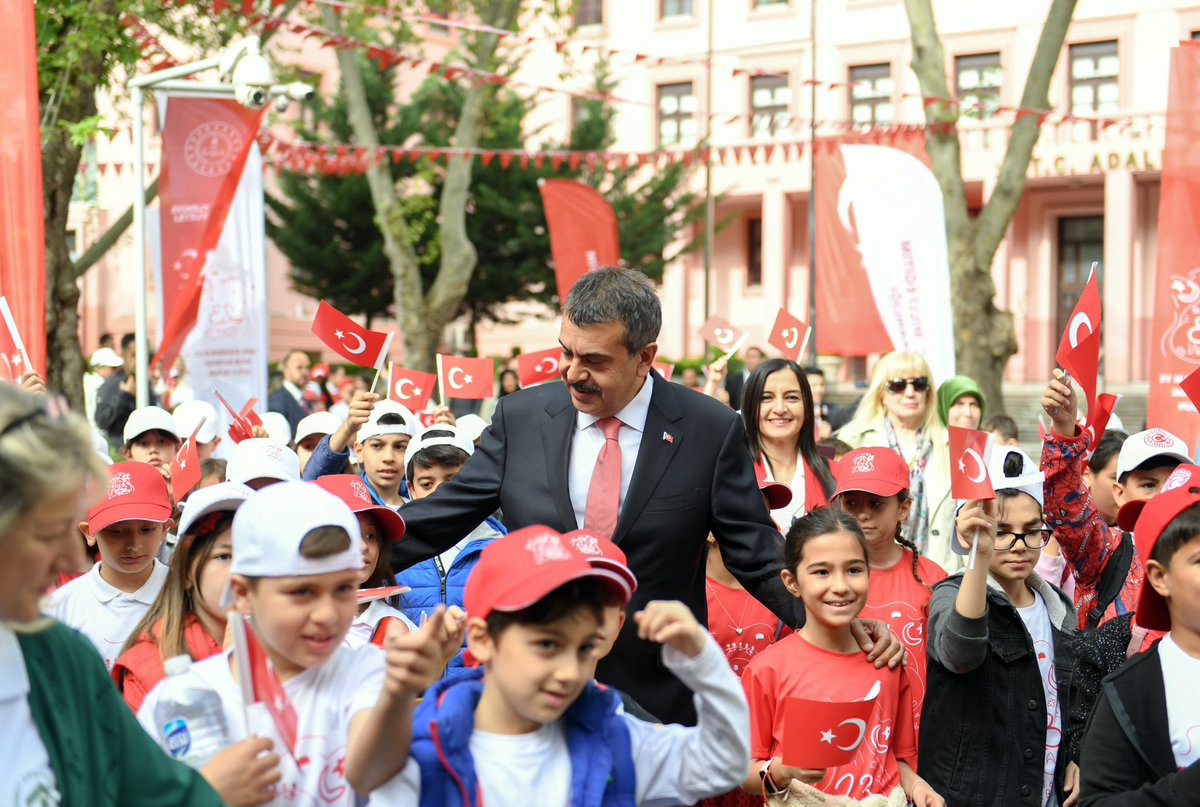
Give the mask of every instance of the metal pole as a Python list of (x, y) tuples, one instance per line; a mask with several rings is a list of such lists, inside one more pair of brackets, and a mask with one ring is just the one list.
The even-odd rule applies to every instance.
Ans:
[(149, 362), (147, 308), (147, 279), (145, 219), (144, 158), (144, 124), (143, 117), (144, 93), (141, 87), (134, 84), (131, 88), (133, 109), (134, 161), (134, 175), (135, 195), (133, 212), (135, 284), (136, 384), (136, 406), (141, 407), (149, 405)]
[(809, 345), (808, 361), (811, 366), (817, 366), (816, 245), (816, 186), (817, 106), (816, 102), (817, 88), (817, 27), (816, 0), (810, 0), (811, 82), (810, 123), (810, 192), (808, 210), (809, 248), (808, 296), (809, 307), (808, 323), (812, 330)]
[(715, 215), (712, 191), (712, 149), (711, 136), (712, 132), (713, 76), (712, 62), (713, 58), (714, 36), (713, 14), (715, 0), (709, 0), (708, 7), (707, 55), (706, 60), (705, 141), (706, 152), (705, 169), (704, 296), (702, 300), (705, 320), (710, 316), (710, 308), (715, 230)]

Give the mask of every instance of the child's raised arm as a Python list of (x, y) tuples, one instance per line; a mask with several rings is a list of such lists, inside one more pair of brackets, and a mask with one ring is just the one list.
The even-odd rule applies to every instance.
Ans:
[(957, 592), (952, 586), (942, 585), (935, 589), (929, 608), (927, 652), (929, 656), (948, 669), (959, 674), (969, 672), (983, 663), (987, 655), (987, 584), (989, 560), (993, 551), (996, 535), (996, 522), (990, 502), (967, 502), (956, 520), (957, 538), (969, 547), (979, 536), (974, 568), (964, 570)]

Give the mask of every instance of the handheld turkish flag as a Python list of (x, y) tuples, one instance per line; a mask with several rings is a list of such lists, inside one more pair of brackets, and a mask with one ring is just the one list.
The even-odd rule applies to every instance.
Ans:
[(718, 316), (712, 316), (707, 319), (701, 328), (700, 333), (706, 343), (715, 347), (727, 354), (733, 353), (748, 336), (746, 332), (733, 325), (723, 318)]
[(666, 381), (670, 381), (673, 374), (674, 366), (675, 365), (667, 362), (657, 361), (652, 364), (653, 369), (657, 371)]
[(230, 625), (233, 630), (234, 647), (233, 652), (244, 704), (260, 703), (265, 706), (288, 752), (294, 759), (298, 730), (298, 717), (282, 684), (279, 680), (268, 657), (245, 618), (235, 613), (230, 615)]
[(1087, 283), (1072, 313), (1067, 330), (1063, 335), (1056, 354), (1056, 361), (1080, 386), (1084, 392), (1089, 412), (1094, 412), (1101, 341), (1101, 301), (1096, 272), (1097, 264), (1093, 262)]
[(437, 359), (441, 399), (479, 400), (492, 397), (494, 380), (494, 361), (489, 358), (472, 358), (438, 354)]
[(1179, 386), (1184, 392), (1191, 403), (1200, 411), (1200, 369), (1197, 369), (1180, 381)]
[(517, 357), (519, 385), (524, 388), (559, 378), (559, 363), (561, 355), (561, 348), (553, 348), (532, 353), (522, 354)]
[(995, 495), (988, 473), (987, 463), (990, 450), (988, 433), (953, 426), (948, 428), (949, 434), (949, 450), (951, 466), (951, 494), (953, 498), (965, 501), (978, 501), (994, 499)]
[(235, 411), (220, 392), (215, 387), (213, 391), (214, 395), (226, 410), (231, 418), (231, 423), (228, 433), (231, 439), (236, 443), (253, 437), (253, 426), (262, 426), (262, 421), (253, 408), (258, 400), (253, 398), (247, 401), (240, 411)]
[(620, 262), (619, 236), (616, 217), (610, 205), (600, 193), (591, 187), (572, 180), (560, 179), (539, 180), (539, 188), (545, 212), (555, 270), (557, 289), (560, 304), (564, 302), (573, 284), (587, 272), (608, 265), (614, 265)]
[(781, 307), (771, 331), (768, 342), (779, 350), (785, 358), (798, 363), (807, 350), (808, 341), (811, 335), (811, 327)]
[(381, 370), (386, 360), (393, 336), (391, 332), (382, 333), (369, 330), (355, 322), (325, 301), (321, 301), (312, 324), (312, 332), (320, 338), (325, 345), (349, 362), (359, 366)]
[(1090, 458), (1097, 446), (1117, 405), (1122, 397), (1120, 394), (1112, 394), (1106, 393), (1098, 395), (1094, 410), (1089, 410), (1089, 416), (1083, 419), (1081, 424), (1084, 432), (1089, 435), (1089, 443), (1085, 456), (1085, 460)]
[(173, 458), (171, 465), (171, 488), (174, 500), (178, 502), (202, 479), (196, 436), (207, 419), (206, 417), (201, 419), (190, 436), (186, 438)]
[(18, 383), (26, 372), (33, 369), (7, 300), (4, 296), (0, 296), (0, 380)]
[(836, 767), (850, 763), (859, 748), (867, 739), (868, 723), (875, 705), (875, 700), (831, 703), (797, 698), (787, 698), (784, 703), (784, 727), (781, 760), (785, 766), (809, 769), (820, 769)]
[(437, 375), (396, 367), (389, 361), (388, 398), (405, 406), (411, 411), (418, 412), (424, 409), (432, 396), (437, 380)]

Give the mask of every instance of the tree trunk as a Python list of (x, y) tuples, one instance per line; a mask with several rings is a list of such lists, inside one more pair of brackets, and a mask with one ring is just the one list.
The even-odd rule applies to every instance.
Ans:
[(68, 213), (81, 151), (80, 147), (71, 145), (67, 134), (63, 129), (50, 130), (42, 146), (46, 275), (47, 386), (65, 396), (73, 410), (82, 411), (84, 402), (82, 380), (85, 370), (85, 362), (80, 344), (78, 303), (80, 294), (75, 272), (68, 250), (66, 239)]
[[(1011, 128), (1004, 160), (994, 190), (977, 219), (971, 222), (967, 211), (961, 165), (961, 149), (957, 128), (958, 110), (941, 102), (926, 105), (926, 147), (944, 198), (958, 373), (970, 376), (979, 383), (992, 412), (1004, 412), (1002, 382), (1007, 360), (1019, 350), (1011, 313), (998, 310), (994, 304), (995, 288), (992, 276), (992, 262), (1014, 214), (1025, 185), (1026, 174), (1044, 115), (1019, 112)], [(1020, 104), (1022, 110), (1049, 110), (1048, 89), (1077, 0), (1052, 0), (1026, 80)], [(945, 59), (933, 15), (931, 0), (905, 0), (913, 44), (913, 68), (925, 98), (951, 98), (945, 71)]]

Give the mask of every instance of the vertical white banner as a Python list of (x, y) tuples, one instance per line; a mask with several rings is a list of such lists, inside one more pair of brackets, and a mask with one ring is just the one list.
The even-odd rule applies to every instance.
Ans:
[(894, 349), (918, 353), (926, 358), (938, 384), (955, 374), (955, 351), (943, 198), (933, 173), (918, 159), (898, 149), (871, 145), (844, 145), (840, 147), (846, 173), (838, 200), (838, 213), (848, 231), (857, 230), (859, 250), (878, 312)]

